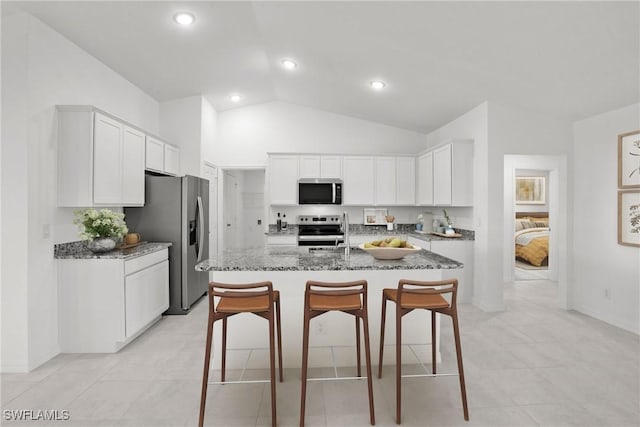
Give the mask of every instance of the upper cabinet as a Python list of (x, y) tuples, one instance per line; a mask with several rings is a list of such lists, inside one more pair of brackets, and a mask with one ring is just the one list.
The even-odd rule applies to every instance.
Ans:
[(178, 148), (147, 135), (146, 140), (146, 156), (145, 169), (151, 171), (177, 176), (179, 173), (179, 150)]
[(57, 106), (58, 126), (57, 150), (58, 160), (58, 207), (144, 206), (145, 197), (144, 178), (145, 169), (178, 175), (179, 153), (178, 149), (154, 138), (132, 125), (92, 106)]
[(421, 155), (417, 158), (417, 205), (433, 205), (433, 152), (428, 152)]
[(268, 169), (270, 205), (297, 205), (297, 185), (299, 174), (299, 156), (295, 155), (270, 155), (269, 160), (269, 171)]
[(473, 141), (457, 141), (443, 145), (423, 154), (418, 157), (418, 204), (423, 205), (448, 206), (471, 206), (473, 202)]
[(376, 157), (375, 179), (376, 187), (375, 205), (415, 205), (415, 159), (412, 155), (411, 157)]
[(343, 159), (343, 205), (373, 205), (375, 202), (375, 166), (374, 157), (368, 156), (345, 156)]
[(342, 178), (342, 156), (328, 155), (299, 155), (299, 178), (334, 178), (338, 179)]
[(143, 133), (104, 113), (91, 107), (72, 107), (58, 106), (58, 206), (73, 207), (112, 206), (140, 206), (144, 204), (144, 164), (145, 158)]

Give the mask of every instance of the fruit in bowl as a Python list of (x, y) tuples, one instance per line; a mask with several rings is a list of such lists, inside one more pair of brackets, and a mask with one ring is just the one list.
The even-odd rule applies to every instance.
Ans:
[(406, 255), (420, 251), (421, 248), (410, 244), (406, 240), (402, 240), (396, 237), (390, 237), (383, 240), (377, 240), (361, 244), (359, 247), (377, 259), (385, 260), (400, 259)]

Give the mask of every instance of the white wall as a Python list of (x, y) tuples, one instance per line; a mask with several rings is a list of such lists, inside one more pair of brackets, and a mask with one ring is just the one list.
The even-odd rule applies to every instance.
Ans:
[[(56, 133), (55, 104), (91, 104), (157, 134), (159, 107), (156, 101), (119, 75), (35, 18), (21, 13), (2, 17), (2, 101), (3, 105), (2, 126), (3, 143), (2, 172), (3, 176), (2, 203), (3, 254), (2, 261), (2, 371), (25, 371), (39, 365), (58, 353), (57, 272), (53, 252), (53, 243), (78, 240), (77, 229), (72, 223), (74, 209), (56, 208)], [(43, 227), (49, 225), (51, 232), (47, 238), (43, 234)], [(12, 251), (6, 251), (9, 243)]]
[[(640, 129), (640, 103), (609, 112), (574, 123), (573, 129), (574, 189), (572, 198), (575, 212), (573, 219), (573, 239), (572, 268), (575, 285), (572, 290), (574, 309), (635, 333), (640, 333), (640, 291), (640, 248), (617, 245), (617, 172), (617, 135)], [(609, 290), (610, 298), (605, 298), (605, 289)]]
[(202, 125), (202, 96), (193, 96), (164, 102), (160, 104), (160, 135), (168, 141), (169, 143), (180, 147), (180, 175), (186, 175), (201, 176), (201, 168), (202, 164), (201, 151)]
[(265, 166), (267, 162), (267, 152), (313, 152), (366, 154), (399, 153), (416, 153), (424, 148), (424, 135), (418, 133), (333, 113), (282, 102), (270, 102), (226, 111), (218, 114), (218, 134), (214, 152), (215, 163), (221, 166)]
[(490, 298), (489, 291), (491, 284), (488, 277), (489, 239), (489, 225), (490, 221), (487, 196), (488, 192), (488, 103), (485, 102), (444, 126), (426, 135), (427, 146), (430, 148), (450, 140), (459, 139), (472, 139), (474, 147), (473, 175), (474, 179), (474, 197), (472, 213), (473, 217), (472, 224), (475, 232), (474, 251), (474, 304), (486, 310), (499, 310), (503, 307), (501, 299)]
[(202, 97), (201, 100), (201, 123), (202, 127), (201, 134), (201, 144), (202, 160), (215, 164), (214, 149), (217, 135), (217, 113), (211, 104), (206, 98)]

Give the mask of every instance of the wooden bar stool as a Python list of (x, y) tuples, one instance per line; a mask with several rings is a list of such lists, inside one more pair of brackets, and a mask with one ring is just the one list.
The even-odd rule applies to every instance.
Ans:
[[(404, 280), (400, 280), (397, 289), (383, 288), (379, 367), (378, 378), (382, 377), (384, 338), (387, 300), (396, 303), (396, 391), (397, 405), (396, 420), (397, 424), (401, 424), (401, 344), (402, 330), (401, 323), (402, 317), (416, 309), (425, 309), (431, 311), (432, 359), (432, 375), (411, 375), (412, 377), (419, 376), (436, 376), (436, 348), (435, 344), (436, 334), (436, 313), (447, 315), (452, 318), (458, 368), (458, 373), (463, 404), (464, 420), (469, 420), (460, 341), (457, 312), (457, 292), (458, 282), (456, 278), (442, 281), (427, 282)], [(451, 294), (451, 303), (444, 298), (442, 294)]]
[[(242, 313), (253, 313), (268, 320), (269, 324), (271, 400), (272, 425), (276, 427), (276, 393), (275, 370), (274, 319), (277, 326), (277, 336), (279, 375), (279, 381), (283, 382), (281, 331), (280, 302), (279, 291), (273, 289), (271, 281), (243, 284), (229, 284), (213, 282), (209, 283), (208, 297), (209, 301), (209, 310), (205, 356), (199, 419), (199, 427), (203, 427), (205, 410), (214, 323), (219, 320), (223, 320), (221, 382), (225, 382), (226, 354), (227, 319), (234, 315)], [(220, 297), (216, 307), (214, 297)]]
[(302, 384), (301, 401), (300, 426), (304, 426), (309, 340), (310, 320), (329, 311), (340, 311), (355, 316), (356, 324), (357, 377), (361, 377), (360, 346), (360, 320), (362, 320), (364, 329), (365, 352), (370, 414), (370, 425), (375, 425), (374, 405), (369, 338), (367, 303), (367, 281), (361, 280), (350, 282), (325, 282), (307, 281), (306, 286), (304, 308), (303, 343), (303, 352), (301, 380)]

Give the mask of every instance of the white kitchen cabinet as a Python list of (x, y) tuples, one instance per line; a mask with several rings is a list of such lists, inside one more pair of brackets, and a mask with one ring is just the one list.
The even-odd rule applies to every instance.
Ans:
[(417, 205), (433, 205), (433, 152), (428, 152), (419, 156), (417, 160)]
[(433, 185), (434, 205), (453, 206), (471, 206), (473, 203), (473, 146), (471, 142), (453, 142), (438, 148), (433, 151)]
[(171, 145), (165, 143), (164, 148), (164, 172), (167, 174), (176, 176), (179, 174), (180, 156), (180, 152), (178, 148)]
[[(396, 196), (395, 205), (415, 205), (415, 191), (416, 175), (415, 170), (416, 166), (414, 157), (396, 157), (396, 185), (395, 194)], [(378, 178), (381, 175), (377, 174)]]
[(118, 119), (91, 106), (57, 106), (58, 124), (57, 146), (58, 158), (58, 207), (140, 206), (144, 204), (144, 188), (140, 186), (145, 162), (144, 155), (140, 143), (140, 132)]
[(375, 162), (376, 166), (375, 171), (375, 178), (376, 188), (375, 201), (376, 205), (415, 205), (415, 161), (414, 157), (376, 157)]
[(299, 178), (329, 178), (340, 179), (342, 176), (342, 156), (328, 155), (300, 155), (299, 160)]
[(61, 351), (65, 353), (101, 353), (116, 352), (135, 338), (156, 321), (169, 306), (169, 284), (168, 249), (165, 249), (128, 260), (122, 259), (58, 259), (58, 282), (59, 286), (58, 301), (60, 324), (59, 330)]
[(418, 156), (417, 188), (418, 204), (428, 206), (472, 206), (473, 202), (473, 142), (465, 140), (450, 142)]
[(151, 171), (176, 176), (179, 174), (180, 154), (179, 148), (166, 143), (152, 136), (146, 136), (146, 156), (145, 169)]
[(268, 246), (297, 246), (297, 235), (293, 234), (287, 234), (285, 235), (270, 235), (266, 238)]
[(158, 172), (164, 172), (164, 143), (150, 136), (146, 136), (146, 157), (145, 168), (148, 170)]
[(374, 157), (368, 156), (345, 156), (343, 159), (343, 205), (374, 205), (375, 201), (375, 166)]
[(144, 168), (139, 167), (145, 163), (145, 136), (143, 132), (125, 125), (123, 131), (124, 138), (123, 145), (122, 180), (127, 184), (122, 186), (123, 190), (122, 199), (125, 206), (143, 205), (145, 200), (145, 189)]
[(324, 155), (321, 156), (320, 173), (320, 178), (333, 178), (338, 179), (342, 178), (342, 163), (343, 159), (342, 156)]
[(271, 205), (297, 205), (297, 191), (299, 172), (299, 156), (295, 155), (270, 155), (269, 160), (269, 168), (268, 172), (269, 182), (269, 196)]
[(466, 240), (446, 239), (448, 240), (435, 240), (431, 241), (431, 251), (457, 261), (461, 262), (465, 265), (462, 270), (451, 270), (457, 273), (455, 277), (458, 279), (458, 302), (463, 303), (471, 303), (473, 299), (473, 253), (474, 241)]
[(377, 205), (394, 205), (396, 202), (396, 157), (375, 157), (375, 201)]

